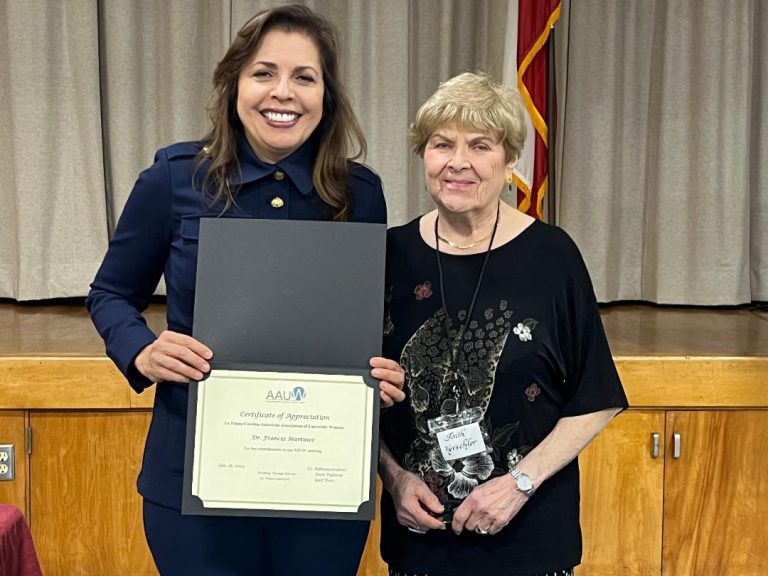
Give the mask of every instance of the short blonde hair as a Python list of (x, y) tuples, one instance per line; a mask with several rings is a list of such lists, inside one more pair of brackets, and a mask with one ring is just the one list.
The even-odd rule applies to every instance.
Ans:
[(492, 134), (504, 145), (507, 163), (519, 157), (524, 145), (526, 134), (525, 113), (519, 91), (497, 83), (486, 74), (463, 73), (440, 84), (438, 88), (420, 108), (410, 129), (410, 142), (415, 153), (423, 157), (427, 143), (434, 133), (444, 126), (454, 126), (463, 130), (476, 130)]

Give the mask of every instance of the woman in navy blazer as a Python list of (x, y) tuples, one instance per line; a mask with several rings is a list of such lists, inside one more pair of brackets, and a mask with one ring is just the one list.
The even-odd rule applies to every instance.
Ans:
[[(123, 212), (101, 268), (91, 286), (86, 305), (112, 359), (138, 393), (156, 382), (155, 404), (137, 487), (144, 500), (144, 525), (149, 546), (161, 575), (355, 575), (369, 527), (367, 522), (198, 516), (184, 516), (180, 513), (184, 454), (188, 379), (201, 379), (214, 352), (192, 337), (199, 221), (205, 217), (328, 220), (386, 223), (386, 208), (380, 179), (370, 169), (349, 160), (365, 154), (366, 144), (339, 79), (338, 38), (331, 24), (304, 6), (292, 5), (262, 10), (244, 25), (215, 71), (209, 111), (213, 127), (203, 141), (178, 143), (157, 151), (154, 164), (140, 174)], [(372, 375), (381, 381), (382, 405), (402, 400), (403, 372), (397, 363), (383, 358), (371, 358)], [(147, 326), (142, 315), (163, 273), (167, 290), (167, 330), (156, 336)]]

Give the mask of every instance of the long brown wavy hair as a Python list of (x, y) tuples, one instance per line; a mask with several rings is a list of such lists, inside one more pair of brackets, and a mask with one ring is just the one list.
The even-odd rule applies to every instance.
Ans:
[(222, 213), (235, 203), (237, 187), (231, 185), (228, 177), (240, 169), (237, 154), (238, 136), (243, 128), (236, 109), (238, 80), (240, 72), (249, 62), (267, 32), (276, 28), (289, 32), (301, 32), (314, 41), (319, 53), (322, 66), (324, 89), (322, 118), (312, 137), (319, 137), (319, 147), (313, 171), (313, 182), (319, 196), (328, 207), (332, 220), (347, 221), (350, 214), (348, 161), (365, 157), (367, 150), (366, 142), (340, 80), (339, 47), (338, 34), (331, 23), (304, 6), (295, 4), (269, 8), (256, 13), (240, 30), (214, 72), (213, 87), (208, 107), (212, 128), (205, 138), (206, 144), (196, 157), (195, 171), (207, 163), (207, 168), (201, 182), (203, 191), (212, 206), (224, 202)]

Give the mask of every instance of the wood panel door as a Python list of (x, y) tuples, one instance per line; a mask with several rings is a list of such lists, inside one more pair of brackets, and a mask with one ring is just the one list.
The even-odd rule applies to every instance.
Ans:
[[(627, 411), (617, 416), (583, 452), (580, 457), (581, 483), (581, 520), (584, 542), (583, 564), (576, 570), (577, 576), (659, 576), (661, 571), (662, 522), (664, 475), (664, 411)], [(659, 455), (654, 458), (652, 454), (652, 434), (659, 434)]]
[[(678, 411), (667, 414), (667, 447), (664, 520), (663, 576), (711, 575), (724, 576), (765, 576), (768, 572), (768, 472), (768, 411), (717, 411), (699, 412)], [(675, 433), (680, 435), (680, 455), (675, 459), (673, 451)]]
[(150, 575), (157, 574), (144, 538), (140, 497), (136, 491), (135, 484), (150, 416), (148, 412), (44, 412), (30, 414), (33, 450), (30, 459), (30, 497), (31, 528), (43, 572), (47, 576), (97, 576)]
[(6, 481), (0, 481), (0, 503), (12, 504), (18, 508), (29, 518), (26, 502), (27, 490), (27, 464), (26, 433), (26, 414), (22, 411), (0, 411), (0, 444), (9, 444), (14, 446), (14, 480)]

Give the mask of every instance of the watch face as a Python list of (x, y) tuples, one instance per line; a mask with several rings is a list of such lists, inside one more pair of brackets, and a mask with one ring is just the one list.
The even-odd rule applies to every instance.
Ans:
[(525, 492), (530, 491), (533, 487), (533, 483), (530, 477), (526, 476), (528, 475), (521, 474), (519, 478), (518, 478), (516, 482), (518, 489)]

